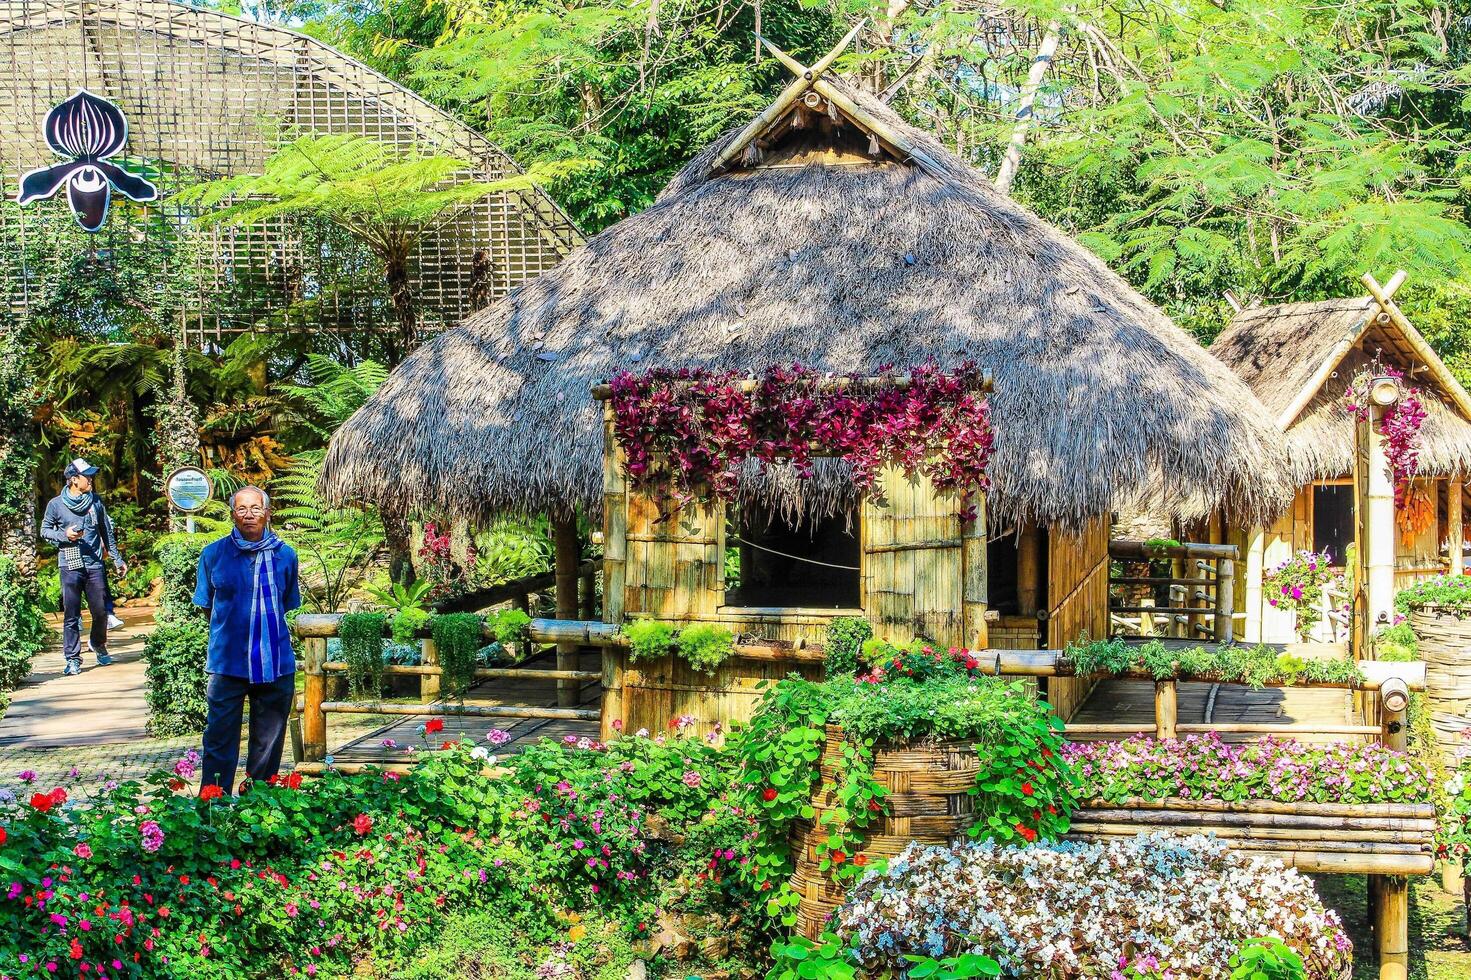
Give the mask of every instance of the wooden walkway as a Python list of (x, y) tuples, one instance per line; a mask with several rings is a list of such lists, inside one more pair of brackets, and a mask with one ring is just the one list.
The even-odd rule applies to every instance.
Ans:
[[(389, 769), (410, 765), (417, 753), (438, 749), (444, 741), (468, 739), (498, 755), (512, 754), (542, 738), (585, 737), (596, 740), (599, 736), (599, 722), (588, 720), (489, 718), (437, 714), (430, 706), (422, 716), (383, 716), (385, 724), (328, 752), (335, 766), (379, 765)], [(557, 706), (556, 682), (520, 679), (485, 681), (472, 687), (466, 698), (466, 704)], [(579, 707), (598, 708), (602, 686), (596, 681), (582, 684)], [(555, 669), (555, 650), (547, 650), (518, 666), (533, 669)], [(597, 671), (601, 669), (601, 653), (594, 651), (582, 653), (577, 669)], [(427, 739), (418, 731), (429, 718), (442, 718), (444, 730)], [(509, 733), (513, 739), (497, 747), (484, 740), (488, 731), (498, 728)], [(333, 725), (346, 716), (335, 714), (329, 716), (328, 743), (332, 745)]]
[[(1178, 686), (1178, 721), (1182, 724), (1226, 723), (1347, 725), (1358, 723), (1352, 709), (1352, 693), (1346, 690), (1315, 688), (1275, 688), (1253, 689), (1242, 685), (1181, 682)], [(1101, 680), (1070, 721), (1079, 724), (1118, 723), (1140, 725), (1140, 731), (1153, 733), (1155, 724), (1155, 684), (1146, 680)], [(1296, 733), (1291, 736), (1302, 741), (1328, 742), (1345, 740), (1342, 735), (1307, 735)], [(1244, 741), (1261, 736), (1224, 732), (1222, 741)]]

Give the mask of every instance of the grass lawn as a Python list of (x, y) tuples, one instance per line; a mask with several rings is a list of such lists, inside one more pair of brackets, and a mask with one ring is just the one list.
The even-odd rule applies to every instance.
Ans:
[[(1411, 878), (1410, 943), (1409, 980), (1464, 980), (1471, 977), (1471, 943), (1465, 933), (1465, 907), (1459, 898), (1441, 890), (1439, 876)], [(1354, 980), (1378, 980), (1378, 972), (1371, 933), (1367, 923), (1365, 877), (1361, 875), (1314, 876), (1320, 894), (1326, 904), (1339, 912), (1354, 943), (1355, 951)]]

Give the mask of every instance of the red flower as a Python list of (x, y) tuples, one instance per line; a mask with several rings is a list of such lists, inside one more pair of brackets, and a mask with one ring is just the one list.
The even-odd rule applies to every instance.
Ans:
[(881, 806), (877, 799), (872, 799), (868, 802), (867, 809), (872, 812), (877, 812), (881, 810)]
[(218, 785), (211, 784), (201, 788), (199, 795), (200, 800), (208, 801), (220, 798), (223, 794), (222, 788)]
[(52, 790), (50, 795), (55, 805), (59, 805), (67, 801), (68, 795), (65, 789), (58, 787)]
[(1019, 822), (1014, 827), (1022, 837), (1030, 843), (1036, 840), (1037, 836), (1037, 831)]
[(290, 789), (295, 790), (300, 788), (303, 778), (301, 774), (296, 772), (292, 772), (285, 778), (285, 785)]
[(869, 858), (864, 854), (859, 854), (854, 859), (854, 864), (861, 867), (867, 865)]
[(182, 790), (185, 786), (185, 782), (179, 778), (171, 778), (168, 783), (168, 789), (175, 792)]
[(425, 722), (425, 734), (434, 734), (442, 731), (444, 727), (443, 719), (435, 718)]
[(450, 750), (457, 746), (458, 742), (451, 740), (447, 740), (442, 743), (441, 748), (443, 750)]
[(372, 817), (365, 813), (361, 813), (353, 819), (353, 830), (360, 836), (364, 836), (371, 831), (373, 824)]
[(834, 851), (831, 855), (831, 860), (833, 864), (842, 864), (846, 859), (846, 854), (841, 851)]
[(4, 845), (6, 843), (8, 836), (6, 829), (4, 827), (0, 827), (0, 845)]
[(48, 793), (36, 793), (31, 797), (30, 804), (35, 810), (42, 812), (47, 812), (55, 805), (55, 801), (52, 795)]
[(772, 802), (778, 797), (778, 791), (774, 788), (768, 787), (762, 791), (762, 798), (767, 802)]
[(1029, 781), (1023, 783), (1021, 787), (1022, 793), (1027, 796), (1033, 796), (1035, 791), (1033, 784)]

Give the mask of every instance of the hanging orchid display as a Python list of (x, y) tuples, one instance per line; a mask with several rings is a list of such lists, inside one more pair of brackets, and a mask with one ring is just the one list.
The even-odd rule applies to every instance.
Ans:
[(114, 189), (129, 199), (140, 203), (158, 199), (157, 188), (148, 180), (128, 172), (108, 160), (124, 148), (129, 129), (125, 117), (115, 103), (80, 88), (75, 95), (56, 106), (47, 115), (43, 129), (47, 143), (64, 162), (30, 171), (22, 177), (18, 204), (51, 198), (65, 185), (69, 205), (78, 224), (88, 232), (97, 232), (106, 221)]

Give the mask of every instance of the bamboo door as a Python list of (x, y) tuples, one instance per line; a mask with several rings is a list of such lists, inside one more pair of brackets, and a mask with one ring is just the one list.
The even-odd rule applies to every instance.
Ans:
[[(965, 545), (958, 497), (936, 497), (927, 478), (909, 481), (900, 470), (889, 468), (879, 478), (887, 501), (880, 503), (866, 497), (861, 514), (863, 609), (879, 635), (900, 643), (923, 637), (945, 646), (965, 644)], [(973, 533), (973, 521), (964, 530)]]

